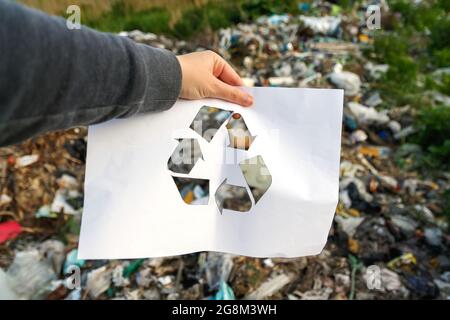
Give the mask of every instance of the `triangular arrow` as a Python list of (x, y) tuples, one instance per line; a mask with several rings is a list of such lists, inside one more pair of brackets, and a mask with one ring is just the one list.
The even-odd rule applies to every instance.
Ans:
[(241, 114), (237, 113), (233, 113), (229, 121), (226, 126), (228, 131), (230, 143), (227, 147), (244, 150), (248, 150), (253, 142), (257, 136), (252, 136)]
[(198, 141), (194, 138), (186, 138), (182, 139), (176, 139), (179, 143), (173, 152), (171, 156), (168, 161), (168, 169), (175, 173), (189, 174), (199, 159), (203, 160), (203, 156)]
[(262, 157), (258, 155), (252, 158), (241, 161), (239, 164), (245, 179), (250, 189), (256, 204), (261, 198), (269, 188), (272, 182), (272, 177)]
[(219, 210), (222, 215), (223, 209), (227, 209), (236, 211), (245, 212), (249, 211), (252, 207), (252, 203), (250, 197), (248, 193), (247, 188), (240, 186), (235, 185), (227, 184), (227, 179), (225, 179), (217, 189), (215, 195), (215, 200)]
[(202, 106), (189, 127), (196, 132), (201, 136), (209, 143), (214, 137), (219, 128), (226, 122), (231, 115), (232, 111), (230, 111), (214, 107), (206, 106)]

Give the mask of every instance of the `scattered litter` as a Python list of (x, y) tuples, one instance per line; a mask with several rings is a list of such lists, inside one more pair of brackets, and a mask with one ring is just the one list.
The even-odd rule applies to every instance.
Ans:
[(26, 155), (15, 159), (15, 164), (16, 168), (19, 168), (29, 166), (35, 163), (39, 160), (39, 155), (37, 154), (33, 154), (31, 155)]
[[(211, 252), (196, 253), (175, 257), (111, 261), (85, 261), (77, 258), (78, 236), (83, 203), (83, 185), (88, 131), (82, 127), (51, 133), (16, 146), (0, 148), (0, 281), (0, 298), (81, 300), (90, 299), (251, 299), (450, 299), (450, 267), (448, 223), (444, 216), (448, 210), (442, 194), (450, 188), (450, 174), (441, 170), (436, 175), (422, 167), (428, 168), (427, 148), (412, 143), (421, 129), (415, 119), (419, 110), (413, 104), (409, 95), (402, 96), (401, 102), (392, 100), (386, 89), (386, 81), (396, 68), (366, 54), (366, 49), (371, 48), (382, 30), (375, 34), (367, 29), (364, 18), (367, 4), (355, 1), (351, 11), (327, 1), (304, 1), (297, 4), (300, 15), (281, 12), (219, 30), (207, 45), (232, 63), (243, 79), (245, 86), (256, 86), (341, 88), (345, 93), (340, 170), (339, 202), (327, 245), (320, 255), (295, 259), (258, 259)], [(180, 54), (191, 52), (204, 47), (205, 39), (184, 41), (137, 30), (119, 32), (120, 36)], [(450, 68), (441, 68), (429, 74), (430, 88), (423, 96), (423, 104), (450, 104), (450, 97), (434, 88), (446, 86)], [(208, 189), (202, 184), (181, 185), (180, 193), (185, 201), (198, 204), (208, 202)], [(376, 264), (381, 281), (378, 289), (368, 289), (366, 270)], [(81, 273), (81, 288), (70, 289), (64, 286), (64, 280), (78, 268)], [(387, 24), (390, 16), (400, 17), (380, 1)]]

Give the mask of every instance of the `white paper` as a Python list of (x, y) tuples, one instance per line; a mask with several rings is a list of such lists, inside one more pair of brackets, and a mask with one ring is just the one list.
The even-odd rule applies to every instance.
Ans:
[[(220, 100), (210, 99), (192, 101), (180, 100), (168, 111), (137, 116), (129, 119), (115, 120), (89, 128), (84, 208), (79, 246), (79, 259), (114, 259), (168, 256), (203, 251), (217, 251), (257, 257), (294, 257), (319, 254), (326, 243), (338, 199), (338, 186), (343, 96), (343, 90), (321, 89), (244, 88), (254, 96), (254, 107), (246, 108)], [(256, 138), (248, 151), (239, 150), (237, 161), (261, 154), (272, 177), (272, 184), (262, 198), (245, 213), (225, 209), (220, 213), (214, 199), (214, 192), (226, 177), (230, 184), (247, 186), (238, 164), (223, 164), (223, 157), (236, 149), (225, 147), (229, 144), (227, 130), (223, 125), (209, 143), (188, 127), (203, 105), (239, 112), (245, 120), (250, 131)], [(175, 138), (197, 138), (204, 158), (197, 162), (189, 176), (210, 179), (210, 195), (208, 205), (189, 205), (183, 202), (166, 163), (179, 142)]]

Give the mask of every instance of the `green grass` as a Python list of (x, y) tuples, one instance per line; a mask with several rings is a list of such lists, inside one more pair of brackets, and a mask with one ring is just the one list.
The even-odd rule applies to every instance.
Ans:
[(279, 0), (272, 1), (266, 0), (239, 0), (217, 1), (209, 1), (205, 4), (200, 6), (194, 5), (186, 7), (182, 12), (181, 16), (173, 23), (171, 13), (168, 8), (156, 7), (145, 10), (138, 11), (127, 5), (124, 0), (116, 0), (110, 10), (100, 15), (94, 15), (89, 12), (89, 7), (82, 8), (82, 12), (85, 12), (84, 16), (83, 23), (98, 30), (110, 32), (127, 31), (134, 29), (138, 29), (142, 31), (168, 35), (181, 39), (188, 39), (201, 33), (208, 29), (213, 31), (233, 25), (240, 22), (252, 20), (264, 14), (283, 13), (297, 14), (299, 11), (296, 0), (287, 0), (283, 1)]
[(420, 109), (418, 120), (418, 124), (419, 132), (413, 137), (414, 141), (421, 145), (428, 153), (424, 160), (426, 166), (433, 168), (437, 168), (441, 167), (447, 170), (450, 170), (450, 106), (441, 106), (427, 107)]
[(450, 170), (450, 106), (435, 105), (433, 101), (426, 96), (426, 91), (438, 91), (446, 95), (450, 95), (450, 75), (445, 75), (438, 81), (432, 73), (439, 68), (450, 67), (450, 32), (449, 1), (435, 0), (423, 1), (419, 4), (415, 5), (405, 0), (394, 0), (390, 2), (391, 11), (397, 17), (392, 30), (381, 30), (375, 34), (374, 47), (365, 53), (378, 62), (389, 65), (389, 71), (374, 85), (380, 90), (385, 106), (400, 106), (408, 104), (417, 110), (416, 125), (419, 129), (418, 133), (412, 136), (409, 140), (420, 144), (426, 152), (423, 163), (424, 168), (429, 168)]
[(161, 34), (168, 34), (170, 31), (169, 24), (170, 18), (170, 14), (168, 10), (164, 8), (153, 8), (137, 12), (125, 6), (124, 2), (120, 1), (113, 4), (111, 11), (105, 13), (98, 17), (90, 18), (88, 14), (83, 23), (91, 27), (101, 31), (113, 32), (117, 32), (125, 30), (131, 30), (138, 29), (144, 32), (151, 32)]

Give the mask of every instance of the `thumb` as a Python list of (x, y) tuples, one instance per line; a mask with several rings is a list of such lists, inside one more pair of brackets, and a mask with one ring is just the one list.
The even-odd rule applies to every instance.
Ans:
[(244, 106), (249, 106), (253, 104), (253, 99), (251, 95), (243, 91), (236, 87), (234, 87), (223, 82), (216, 78), (212, 78), (212, 88), (210, 94), (211, 97), (225, 100), (234, 103)]

